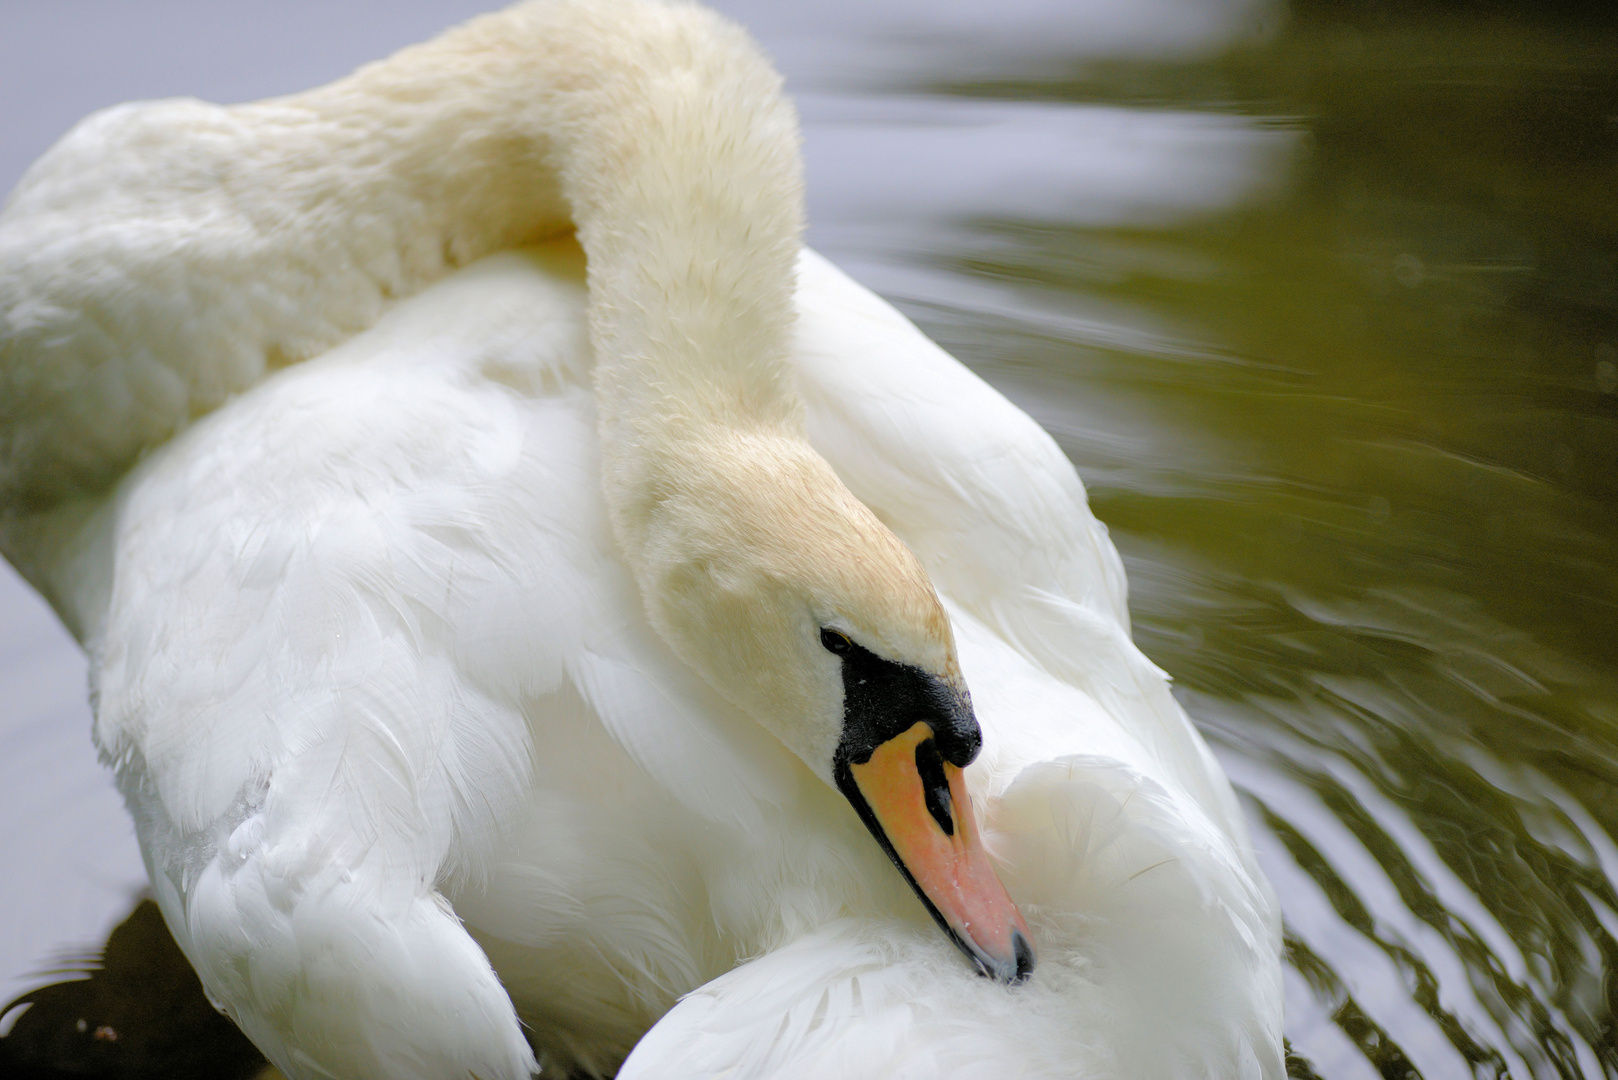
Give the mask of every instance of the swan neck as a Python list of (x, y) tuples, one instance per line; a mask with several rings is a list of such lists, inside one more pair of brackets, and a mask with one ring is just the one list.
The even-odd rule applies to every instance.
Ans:
[(673, 17), (666, 26), (653, 25), (642, 47), (623, 57), (597, 89), (581, 96), (583, 122), (571, 127), (560, 179), (587, 259), (590, 331), (596, 358), (598, 402), (609, 455), (635, 454), (641, 441), (687, 437), (705, 428), (797, 428), (800, 408), (786, 363), (803, 218), (796, 115), (781, 94), (779, 77), (741, 32), (698, 8), (658, 8)]
[[(603, 491), (621, 550), (648, 588), (647, 554), (679, 493), (739, 483), (732, 452), (740, 442), (802, 442), (802, 406), (788, 365), (797, 263), (802, 241), (802, 175), (796, 114), (782, 94), (780, 78), (744, 32), (712, 13), (691, 5), (629, 3), (617, 31), (564, 59), (553, 127), (561, 192), (569, 205), (588, 268), (588, 312), (603, 460)], [(570, 19), (593, 19), (598, 9), (566, 4)]]

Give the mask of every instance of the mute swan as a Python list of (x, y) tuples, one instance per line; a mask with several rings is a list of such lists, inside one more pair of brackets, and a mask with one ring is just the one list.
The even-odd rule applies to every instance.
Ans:
[(289, 1077), (524, 1077), (534, 1070), (623, 1077), (1281, 1077), (1279, 921), (1227, 783), (1153, 667), (1130, 643), (1121, 566), (1069, 465), (1034, 423), (802, 243), (796, 123), (772, 70), (738, 29), (696, 6), (640, 0), (543, 0), (480, 19), (317, 91), (233, 108), (180, 100), (120, 106), (84, 120), (28, 172), (0, 217), (0, 542), (91, 656), (96, 742), (129, 802), (158, 903), (212, 997)]

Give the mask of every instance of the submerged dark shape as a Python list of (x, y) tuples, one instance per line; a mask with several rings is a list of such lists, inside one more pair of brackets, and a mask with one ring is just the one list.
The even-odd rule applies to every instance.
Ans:
[(211, 1006), (193, 969), (173, 939), (154, 901), (142, 900), (110, 936), (100, 956), (52, 974), (69, 974), (67, 979), (27, 992), (0, 1009), (1, 1016), (28, 1005), (6, 1037), (0, 1039), (0, 1076), (8, 1080), (64, 1080), (69, 1077), (97, 1077), (118, 1080), (246, 1080), (265, 1069), (265, 1059), (235, 1025)]

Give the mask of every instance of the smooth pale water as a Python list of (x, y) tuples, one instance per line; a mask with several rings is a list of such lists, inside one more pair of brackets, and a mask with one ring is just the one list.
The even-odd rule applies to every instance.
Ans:
[[(1167, 671), (1237, 785), (1286, 915), (1291, 1071), (1325, 1077), (1618, 1077), (1618, 568), (1618, 33), (1611, 20), (1498, 4), (1438, 9), (1365, 3), (1019, 3), (985, 5), (728, 4), (782, 60), (804, 112), (814, 241), (1045, 423), (1077, 464), (1128, 565), (1137, 641)], [(19, 3), (25, 37), (1, 38), (0, 115), (19, 119), (0, 141), (0, 187), (79, 112), (125, 97), (186, 92), (227, 100), (299, 88), (429, 32), (473, 6), (423, 3), (263, 11), (220, 4), (74, 6)], [(82, 661), (12, 580), (0, 586), (0, 977), (9, 996), (53, 953), (89, 945), (127, 910), (141, 873), (128, 828), (87, 744)]]

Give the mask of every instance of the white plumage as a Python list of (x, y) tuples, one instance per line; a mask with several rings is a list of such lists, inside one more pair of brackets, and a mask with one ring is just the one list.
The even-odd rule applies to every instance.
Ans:
[[(0, 489), (5, 553), (54, 604), (92, 656), (97, 742), (130, 802), (158, 901), (212, 996), (290, 1077), (522, 1077), (534, 1063), (590, 1074), (635, 1077), (1281, 1077), (1279, 921), (1227, 783), (1152, 664), (1130, 643), (1122, 568), (1071, 467), (1036, 424), (814, 253), (796, 251), (799, 213), (792, 122), (772, 74), (737, 30), (691, 6), (563, 1), (513, 8), (308, 95), (228, 109), (187, 101), (124, 106), (85, 120), (29, 172), (0, 217)], [(680, 620), (712, 599), (667, 583), (675, 527), (655, 515), (714, 476), (757, 483), (682, 425), (710, 412), (729, 430), (802, 431), (846, 487), (912, 550), (942, 599), (985, 744), (965, 776), (1002, 879), (1033, 928), (1041, 965), (1022, 987), (979, 978), (943, 936), (817, 762), (826, 733), (756, 704), (768, 695)], [(933, 655), (898, 619), (869, 638), (901, 657)], [(807, 526), (795, 558), (812, 578), (829, 551)], [(743, 544), (698, 505), (678, 527)]]

